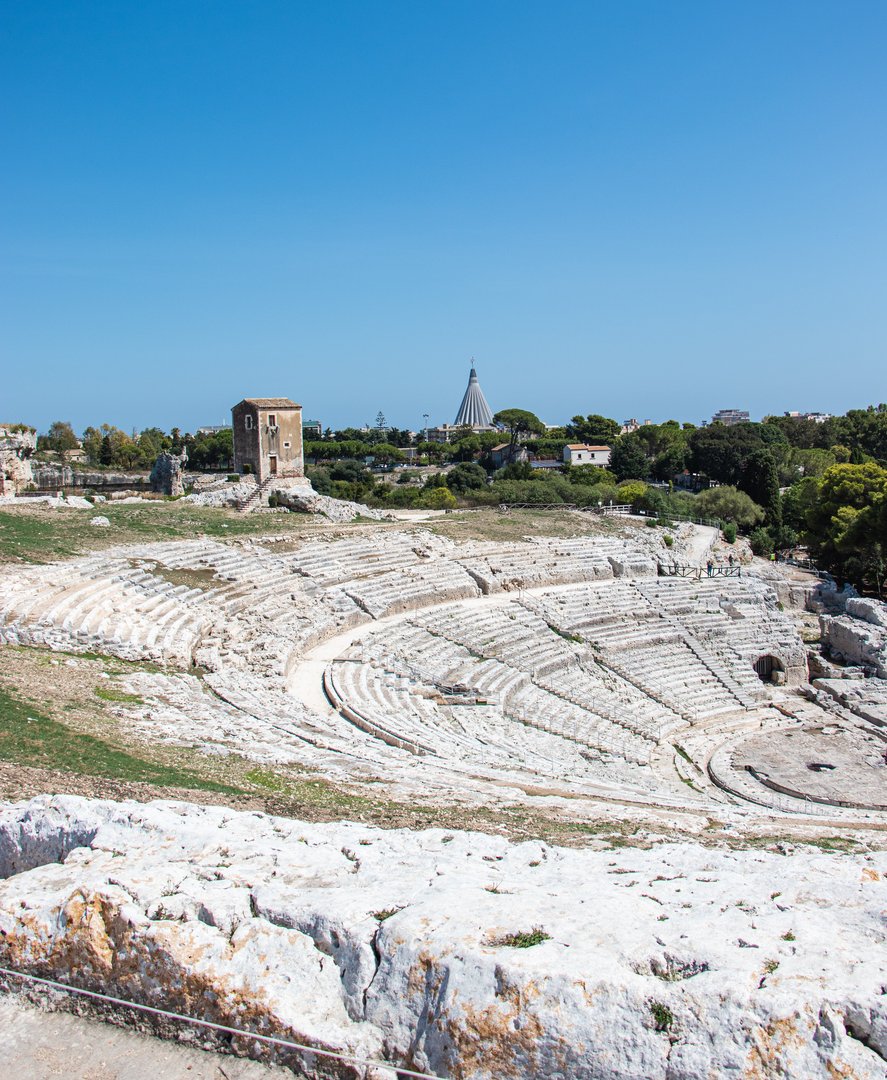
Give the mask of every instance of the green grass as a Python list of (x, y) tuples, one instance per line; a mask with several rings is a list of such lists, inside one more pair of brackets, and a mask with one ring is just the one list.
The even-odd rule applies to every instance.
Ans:
[(530, 931), (521, 931), (503, 936), (496, 941), (496, 945), (524, 949), (538, 945), (548, 940), (552, 937), (539, 927), (535, 927)]
[(124, 781), (148, 783), (153, 785), (207, 790), (229, 794), (241, 794), (240, 789), (205, 779), (193, 772), (146, 761), (91, 735), (76, 732), (37, 711), (31, 704), (0, 688), (0, 760), (17, 764)]
[(686, 761), (690, 764), (694, 764), (692, 758), (680, 744), (673, 744), (676, 752)]
[[(37, 506), (0, 510), (0, 561), (48, 562), (119, 544), (161, 540), (189, 539), (201, 535), (218, 538), (250, 534), (267, 534), (284, 532), (298, 534), (305, 531), (306, 517), (299, 515), (242, 515), (229, 510), (200, 507), (178, 502), (153, 501), (145, 504), (116, 505), (106, 502), (89, 509), (57, 509)], [(107, 517), (111, 523), (109, 528), (95, 528), (88, 523), (97, 513)]]
[(139, 695), (131, 694), (118, 690), (112, 687), (99, 686), (95, 690), (95, 695), (105, 701), (119, 703), (137, 704), (141, 705), (145, 702)]
[(338, 813), (355, 815), (369, 813), (377, 815), (389, 808), (402, 809), (401, 804), (392, 803), (385, 799), (374, 799), (347, 791), (322, 778), (292, 778), (254, 767), (245, 773), (244, 779), (252, 785), (274, 795), (318, 808), (334, 810)]

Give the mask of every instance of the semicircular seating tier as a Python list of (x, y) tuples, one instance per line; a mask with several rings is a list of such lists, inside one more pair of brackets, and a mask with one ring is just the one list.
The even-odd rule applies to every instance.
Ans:
[[(769, 585), (752, 577), (711, 581), (657, 578), (652, 539), (644, 537), (535, 538), (516, 543), (454, 542), (421, 530), (301, 542), (193, 540), (122, 547), (59, 564), (10, 570), (1, 573), (0, 641), (157, 662), (182, 673), (134, 674), (136, 692), (153, 692), (163, 706), (140, 716), (139, 723), (156, 738), (176, 741), (190, 724), (209, 753), (247, 747), (255, 760), (370, 769), (383, 763), (400, 770), (433, 760), (470, 777), (540, 776), (652, 793), (663, 786), (650, 767), (659, 746), (676, 732), (710, 722), (743, 722), (769, 701), (753, 664), (762, 651), (780, 657), (787, 672), (804, 663), (803, 645)], [(304, 692), (309, 677), (316, 682), (314, 699)]]

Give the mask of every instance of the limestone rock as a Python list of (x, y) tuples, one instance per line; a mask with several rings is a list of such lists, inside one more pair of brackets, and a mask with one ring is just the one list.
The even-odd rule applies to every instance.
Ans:
[[(671, 844), (648, 850), (570, 850), (464, 832), (381, 830), (350, 823), (318, 825), (177, 803), (132, 804), (44, 796), (0, 813), (0, 963), (190, 1013), (447, 1076), (470, 1078), (567, 1076), (587, 1080), (694, 1080), (707, 1076), (884, 1078), (887, 1049), (887, 1010), (884, 996), (886, 855), (712, 850), (695, 844)], [(301, 1062), (308, 1076), (360, 1076), (360, 1068)]]
[[(883, 617), (887, 607), (875, 601), (863, 601), (850, 599), (847, 605), (849, 614), (836, 616), (820, 615), (821, 642), (829, 655), (853, 664), (862, 665), (881, 678), (887, 678), (887, 628), (874, 619)], [(861, 615), (857, 616), (849, 610), (851, 603), (861, 611)]]
[(107, 517), (103, 515), (97, 515), (90, 519), (90, 525), (97, 527), (109, 527), (111, 523)]
[(183, 449), (180, 455), (165, 451), (159, 454), (152, 469), (150, 476), (150, 485), (153, 492), (169, 496), (180, 496), (184, 494), (183, 471), (188, 460), (187, 451)]
[(322, 514), (334, 522), (349, 522), (359, 516), (376, 520), (388, 520), (389, 516), (383, 511), (370, 508), (366, 505), (346, 500), (341, 500), (318, 494), (309, 485), (280, 491), (278, 495), (279, 504), (295, 511)]
[(36, 448), (36, 435), (33, 430), (16, 425), (11, 427), (0, 426), (0, 496), (14, 495), (26, 489), (33, 481), (31, 458)]

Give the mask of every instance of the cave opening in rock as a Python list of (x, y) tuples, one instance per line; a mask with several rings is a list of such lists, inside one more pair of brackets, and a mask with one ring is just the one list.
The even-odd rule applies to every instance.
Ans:
[(764, 654), (757, 659), (754, 664), (754, 669), (761, 681), (780, 685), (785, 682), (785, 668), (783, 662), (777, 657), (770, 654)]

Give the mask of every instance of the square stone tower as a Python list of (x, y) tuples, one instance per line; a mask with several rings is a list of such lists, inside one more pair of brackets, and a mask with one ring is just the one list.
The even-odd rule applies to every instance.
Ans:
[(300, 478), (304, 476), (301, 406), (286, 398), (254, 398), (243, 400), (232, 408), (234, 467), (237, 472), (254, 474), (260, 484), (271, 478)]

